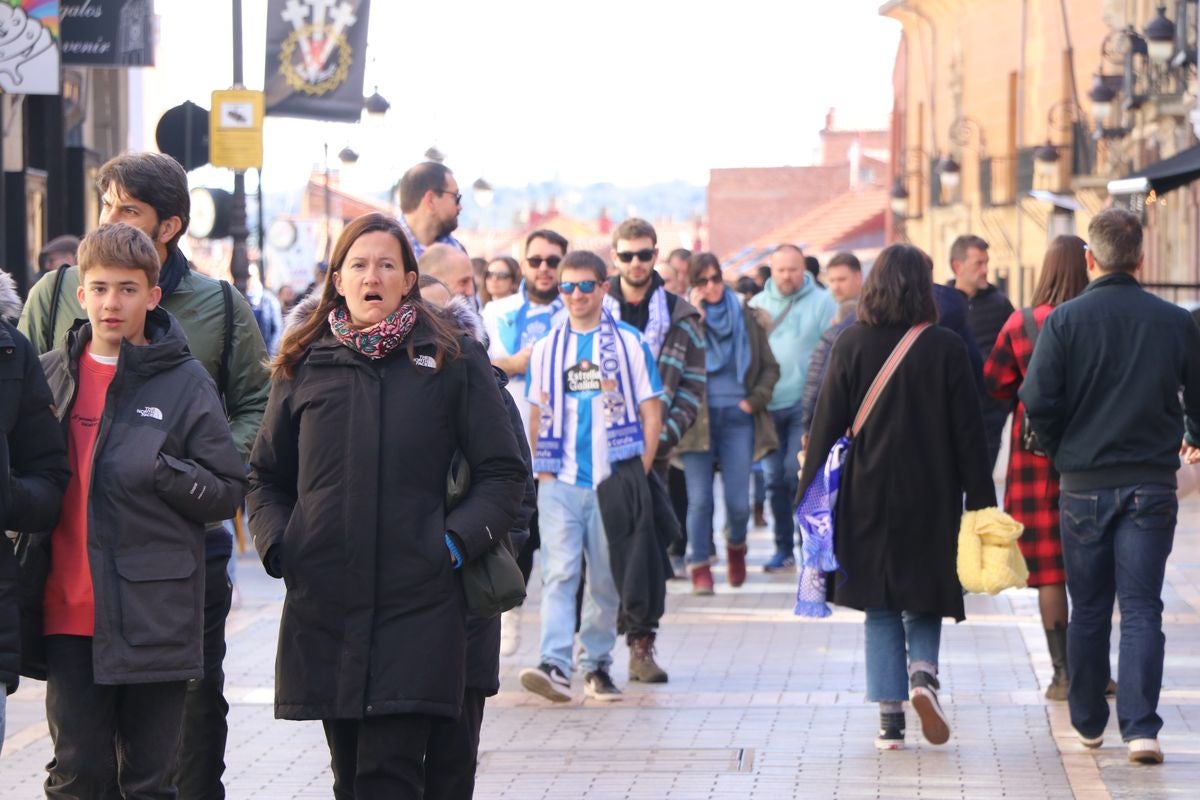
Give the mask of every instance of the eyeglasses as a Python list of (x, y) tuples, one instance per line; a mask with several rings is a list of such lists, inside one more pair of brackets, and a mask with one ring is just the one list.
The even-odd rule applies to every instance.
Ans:
[(637, 251), (623, 251), (616, 254), (622, 263), (631, 263), (635, 257), (641, 262), (650, 262), (654, 259), (656, 252), (656, 248), (648, 248)]
[(440, 195), (444, 195), (449, 194), (453, 196), (457, 205), (461, 205), (463, 195), (458, 192), (451, 192), (448, 190), (434, 190)]
[(488, 271), (484, 273), (486, 278), (512, 280), (513, 276), (507, 271)]
[(541, 268), (544, 262), (549, 269), (557, 269), (562, 260), (561, 256), (550, 256), (545, 258), (538, 256), (531, 256), (526, 259), (531, 267), (536, 270)]
[(560, 291), (565, 295), (572, 295), (577, 287), (583, 294), (592, 294), (596, 289), (597, 285), (597, 281), (593, 280), (585, 280), (577, 282), (560, 282), (559, 287)]
[(718, 274), (714, 274), (707, 277), (701, 277), (692, 284), (697, 287), (702, 287), (709, 284), (717, 285), (723, 283), (723, 278)]

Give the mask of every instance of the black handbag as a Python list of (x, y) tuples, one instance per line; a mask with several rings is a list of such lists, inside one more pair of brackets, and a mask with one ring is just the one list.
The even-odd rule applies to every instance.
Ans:
[[(492, 618), (521, 604), (526, 596), (526, 587), (523, 574), (516, 562), (508, 532), (504, 532), (486, 552), (464, 564), (460, 571), (467, 610), (470, 615), (485, 619)], [(461, 451), (455, 451), (447, 477), (446, 510), (450, 511), (466, 496), (470, 481), (470, 469)]]
[[(1046, 458), (1047, 454), (1038, 441), (1030, 423), (1027, 414), (1023, 413), (1018, 421), (1020, 427), (1019, 434), (1019, 443), (1022, 450)], [(1022, 312), (1025, 333), (1030, 342), (1031, 350), (1036, 343), (1039, 331), (1032, 308), (1024, 308)]]

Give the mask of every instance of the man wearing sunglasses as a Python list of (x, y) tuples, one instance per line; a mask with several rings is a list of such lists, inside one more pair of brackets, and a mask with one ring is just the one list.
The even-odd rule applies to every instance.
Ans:
[(540, 486), (538, 501), (543, 555), (540, 663), (519, 673), (523, 688), (554, 702), (569, 702), (574, 656), (576, 596), (586, 562), (587, 578), (579, 632), (585, 695), (596, 700), (611, 701), (621, 697), (609, 674), (617, 632), (630, 615), (624, 588), (658, 553), (652, 532), (653, 510), (646, 476), (653, 464), (662, 421), (661, 389), (653, 359), (637, 330), (619, 321), (603, 307), (607, 269), (601, 258), (588, 251), (569, 252), (558, 266), (558, 286), (567, 310), (532, 350), (527, 385), (530, 403), (536, 408), (529, 421), (530, 442)]
[(419, 259), (427, 248), (436, 243), (450, 245), (465, 253), (465, 247), (451, 235), (458, 225), (462, 196), (452, 172), (441, 163), (426, 161), (411, 167), (402, 177), (398, 185), (401, 213), (399, 221), (414, 251), (415, 257)]
[[(659, 540), (665, 545), (684, 537), (666, 489), (671, 451), (696, 420), (699, 404), (703, 400), (706, 380), (704, 339), (699, 311), (684, 299), (667, 291), (662, 277), (654, 268), (658, 255), (656, 231), (650, 223), (640, 218), (630, 218), (621, 223), (613, 233), (612, 261), (619, 273), (608, 281), (605, 303), (613, 315), (639, 331), (655, 362), (663, 385), (663, 425), (659, 440), (651, 487), (664, 513), (656, 514)], [(665, 683), (669, 676), (654, 660), (654, 647), (659, 619), (651, 614), (632, 620), (626, 633), (630, 654), (630, 680), (651, 683)], [(665, 596), (665, 582), (642, 587), (652, 598), (649, 602), (631, 605), (662, 608), (658, 594)]]
[(805, 431), (801, 423), (803, 392), (811, 353), (832, 321), (837, 305), (830, 293), (818, 285), (811, 273), (806, 271), (805, 256), (799, 247), (784, 243), (770, 255), (770, 273), (763, 290), (749, 301), (748, 305), (766, 313), (770, 347), (780, 367), (780, 377), (775, 387), (768, 409), (774, 422), (780, 446), (763, 460), (773, 516), (776, 553), (763, 567), (766, 573), (795, 570), (793, 507), (797, 486), (796, 461)]

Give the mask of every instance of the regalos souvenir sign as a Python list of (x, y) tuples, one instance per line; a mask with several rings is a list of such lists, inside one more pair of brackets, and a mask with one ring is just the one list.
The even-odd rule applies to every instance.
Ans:
[(266, 51), (266, 114), (340, 121), (358, 121), (363, 107), (363, 81), (370, 0), (269, 0)]

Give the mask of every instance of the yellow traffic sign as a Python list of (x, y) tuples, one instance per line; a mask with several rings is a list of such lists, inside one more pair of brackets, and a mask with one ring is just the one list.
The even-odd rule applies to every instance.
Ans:
[(210, 163), (214, 166), (240, 170), (261, 168), (263, 157), (263, 138), (264, 92), (251, 90), (220, 90), (212, 92), (212, 110), (210, 114)]

